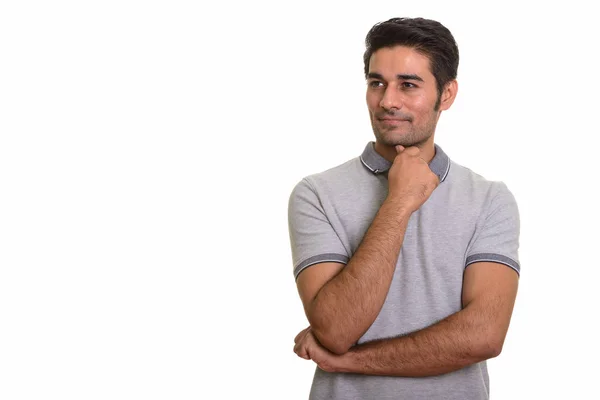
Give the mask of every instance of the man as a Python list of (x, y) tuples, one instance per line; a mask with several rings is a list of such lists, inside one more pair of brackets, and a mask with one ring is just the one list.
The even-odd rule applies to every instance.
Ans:
[(450, 108), (457, 93), (458, 48), (450, 31), (438, 22), (424, 19), (395, 18), (374, 26), (367, 35), (364, 59), (367, 82), (366, 100), (376, 141), (368, 143), (361, 156), (329, 170), (304, 178), (291, 192), (289, 207), (289, 228), (297, 286), (310, 326), (296, 335), (294, 352), (317, 363), (310, 399), (489, 399), (489, 381), (485, 360), (499, 355), (508, 329), (517, 290), (520, 267), (518, 262), (519, 216), (515, 199), (504, 183), (489, 181), (452, 161), (434, 141), (435, 126), (442, 112)]

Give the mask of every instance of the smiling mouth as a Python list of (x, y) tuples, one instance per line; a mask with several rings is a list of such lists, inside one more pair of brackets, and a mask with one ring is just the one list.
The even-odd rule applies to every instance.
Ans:
[(409, 122), (409, 120), (403, 119), (379, 119), (380, 122), (394, 124), (404, 122)]

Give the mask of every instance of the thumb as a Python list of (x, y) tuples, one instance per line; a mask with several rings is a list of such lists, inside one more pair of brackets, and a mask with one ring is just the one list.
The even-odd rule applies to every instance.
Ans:
[(310, 327), (310, 326), (307, 328), (306, 328), (299, 333), (298, 334), (295, 338), (294, 341), (294, 343), (296, 343), (301, 339), (302, 339)]
[(400, 154), (405, 149), (404, 146), (400, 145), (396, 145), (395, 148), (397, 152), (397, 154)]

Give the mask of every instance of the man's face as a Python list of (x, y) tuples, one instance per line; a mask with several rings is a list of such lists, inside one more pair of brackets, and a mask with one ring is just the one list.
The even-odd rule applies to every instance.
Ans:
[(402, 46), (396, 46), (389, 48), (382, 48), (373, 53), (370, 59), (366, 98), (373, 130), (378, 143), (387, 146), (402, 145), (406, 147), (423, 144), (433, 136), (440, 112), (434, 109), (438, 98), (435, 78), (430, 70), (430, 62), (427, 57), (411, 48)]

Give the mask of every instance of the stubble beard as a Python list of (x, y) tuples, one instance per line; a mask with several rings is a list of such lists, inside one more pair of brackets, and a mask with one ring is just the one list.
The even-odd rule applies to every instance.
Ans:
[(431, 137), (435, 131), (436, 123), (435, 119), (431, 119), (427, 125), (422, 129), (417, 129), (411, 124), (408, 132), (396, 133), (393, 128), (389, 129), (379, 129), (376, 124), (376, 122), (372, 120), (372, 127), (376, 138), (378, 142), (386, 146), (393, 147), (397, 145), (401, 145), (405, 147), (415, 146), (420, 147), (426, 143)]

